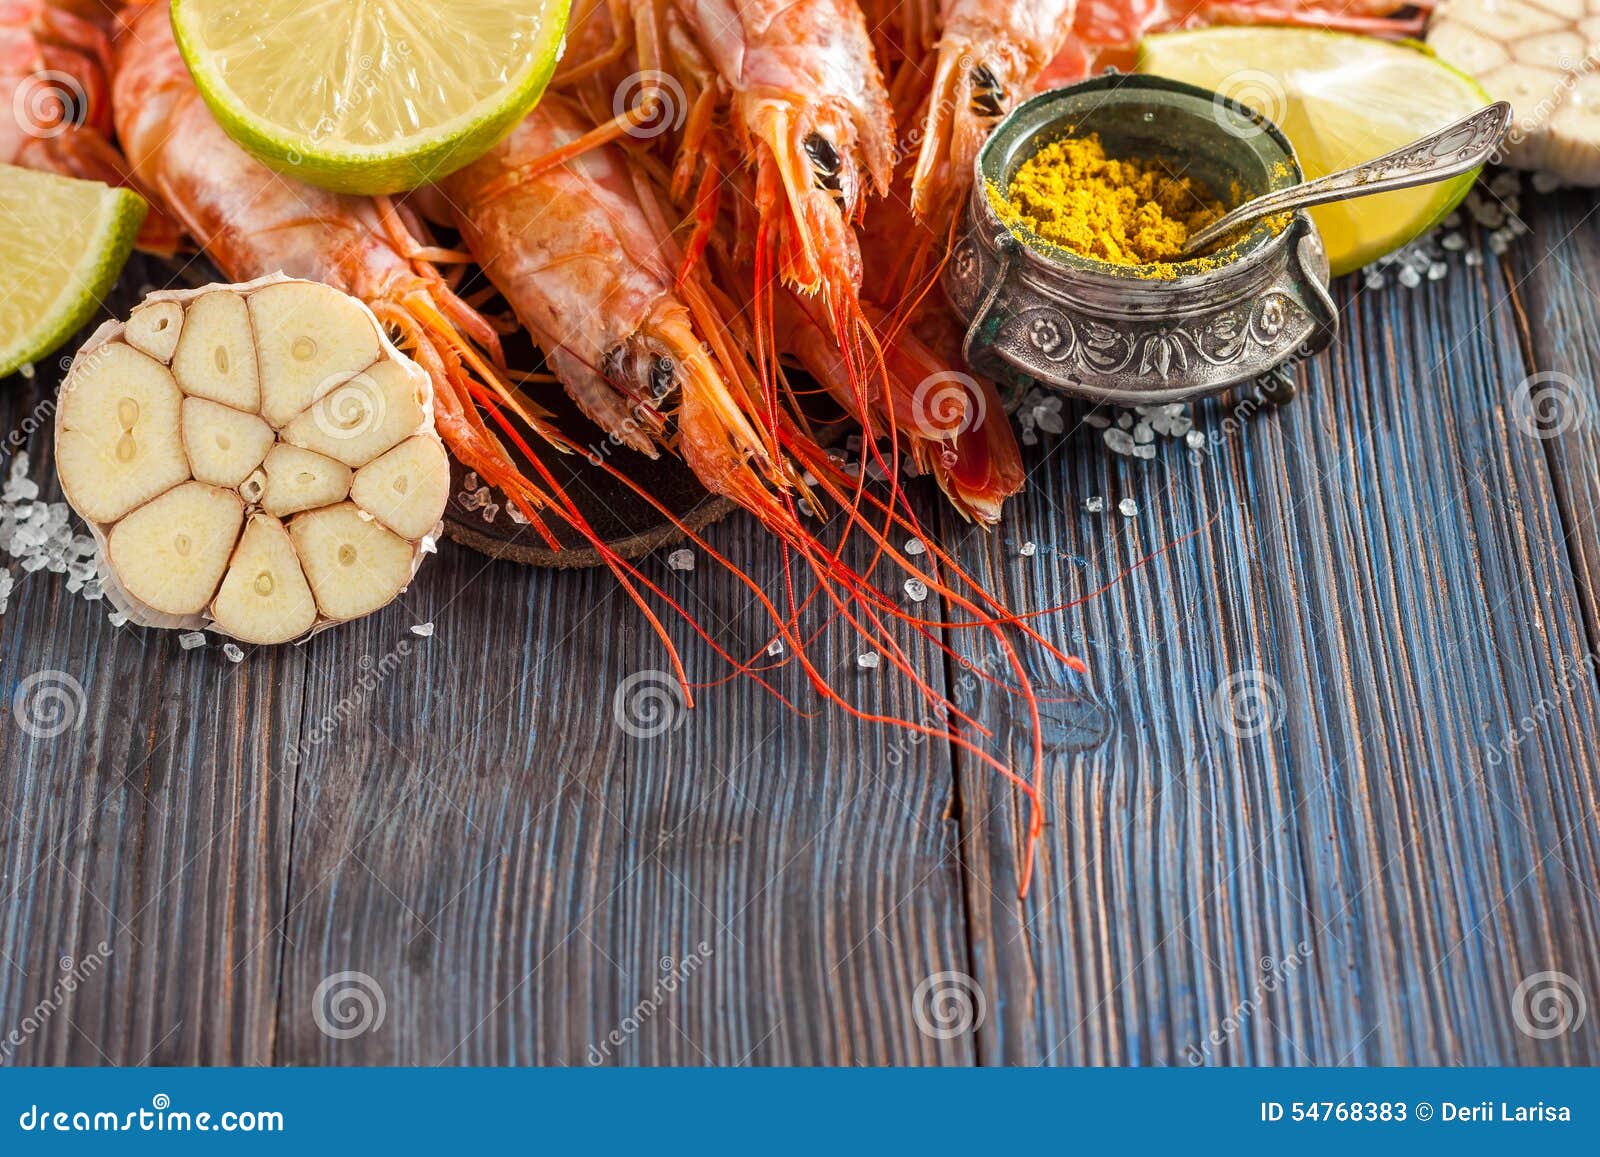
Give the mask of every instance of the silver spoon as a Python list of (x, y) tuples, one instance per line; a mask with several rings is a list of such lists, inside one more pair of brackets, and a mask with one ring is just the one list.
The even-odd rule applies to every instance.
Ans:
[(1179, 253), (1181, 257), (1191, 257), (1239, 230), (1242, 225), (1268, 216), (1316, 205), (1440, 181), (1480, 166), (1498, 148), (1512, 122), (1511, 104), (1501, 101), (1488, 106), (1410, 144), (1362, 164), (1249, 200), (1190, 237)]

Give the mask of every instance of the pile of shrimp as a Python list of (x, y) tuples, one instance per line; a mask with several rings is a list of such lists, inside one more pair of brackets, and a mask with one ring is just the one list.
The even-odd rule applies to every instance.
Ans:
[[(1120, 61), (1144, 33), (1211, 22), (1288, 21), (1404, 32), (1386, 0), (812, 0), (574, 0), (565, 57), (545, 97), (518, 127), (479, 161), (399, 200), (331, 194), (268, 169), (236, 145), (211, 118), (176, 49), (165, 2), (0, 0), (0, 135), (0, 161), (132, 185), (153, 204), (140, 245), (162, 254), (190, 245), (239, 282), (277, 271), (330, 284), (363, 299), (434, 379), (441, 433), (455, 458), (500, 492), (554, 550), (558, 525), (588, 540), (658, 634), (690, 702), (693, 688), (661, 615), (680, 615), (731, 670), (765, 683), (770, 667), (728, 652), (659, 586), (599, 538), (535, 449), (578, 452), (583, 434), (561, 428), (505, 363), (499, 336), (509, 321), (539, 345), (553, 379), (606, 436), (650, 456), (677, 456), (710, 491), (745, 509), (782, 546), (786, 580), (776, 596), (723, 559), (771, 619), (766, 653), (797, 664), (821, 698), (857, 716), (949, 742), (1005, 776), (1028, 802), (1018, 890), (1026, 894), (1041, 826), (1044, 747), (1026, 648), (1081, 674), (1085, 665), (1048, 642), (1029, 615), (1012, 612), (920, 527), (902, 485), (907, 473), (929, 475), (964, 518), (991, 527), (1025, 482), (1020, 453), (994, 385), (961, 364), (959, 333), (933, 286), (970, 190), (975, 152), (996, 121), (1030, 93)], [(951, 639), (976, 631), (999, 661), (977, 673), (1022, 702), (1032, 736), (1021, 773), (993, 735), (935, 687), (900, 640), (909, 629), (964, 665)], [(814, 653), (818, 618), (847, 624), (927, 701), (918, 719), (887, 719), (856, 706)], [(861, 461), (848, 465), (815, 416), (816, 386), (857, 433)], [(456, 293), (467, 262), (483, 272), (512, 318), (489, 318)], [(884, 591), (913, 580), (938, 597), (945, 619), (924, 618)], [(645, 504), (674, 515), (612, 462), (601, 460)], [(845, 546), (865, 541), (870, 563), (849, 565)], [(441, 227), (461, 238), (455, 249), (435, 242)], [(843, 531), (823, 542), (820, 516)]]

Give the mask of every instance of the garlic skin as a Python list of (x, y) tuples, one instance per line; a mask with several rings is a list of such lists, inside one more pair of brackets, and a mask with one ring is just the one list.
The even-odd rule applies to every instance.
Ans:
[(187, 631), (208, 630), (255, 645), (300, 641), (330, 625), (372, 613), (403, 593), (438, 537), (449, 486), (448, 461), (434, 425), (432, 382), (426, 372), (394, 346), (366, 305), (324, 285), (275, 274), (252, 282), (150, 294), (124, 322), (108, 321), (79, 350), (65, 379), (54, 419), (58, 468), (69, 505), (87, 522), (96, 542), (98, 571), (107, 599), (135, 625)]

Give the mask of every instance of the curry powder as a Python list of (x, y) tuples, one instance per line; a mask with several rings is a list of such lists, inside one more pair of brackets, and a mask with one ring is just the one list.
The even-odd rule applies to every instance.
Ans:
[(1085, 136), (1061, 138), (1042, 147), (1019, 168), (1004, 195), (991, 184), (988, 193), (997, 213), (1008, 226), (1020, 226), (1047, 242), (1080, 255), (1123, 266), (1156, 266), (1176, 260), (1188, 237), (1222, 216), (1225, 208), (1200, 182), (1172, 174), (1157, 161), (1108, 158), (1097, 133)]

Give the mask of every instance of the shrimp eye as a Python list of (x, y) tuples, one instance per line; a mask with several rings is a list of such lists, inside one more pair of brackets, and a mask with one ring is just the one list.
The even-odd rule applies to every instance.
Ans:
[(818, 133), (812, 133), (805, 138), (804, 147), (815, 171), (818, 186), (836, 193), (842, 192), (842, 184), (840, 178), (841, 158), (832, 143), (825, 137)]
[(657, 356), (652, 363), (650, 371), (650, 378), (651, 388), (656, 398), (660, 398), (669, 392), (674, 384), (676, 368), (672, 359), (666, 356)]
[(970, 109), (975, 115), (986, 118), (996, 118), (1004, 115), (1006, 95), (994, 73), (985, 65), (977, 64), (970, 70), (969, 77), (971, 88)]

